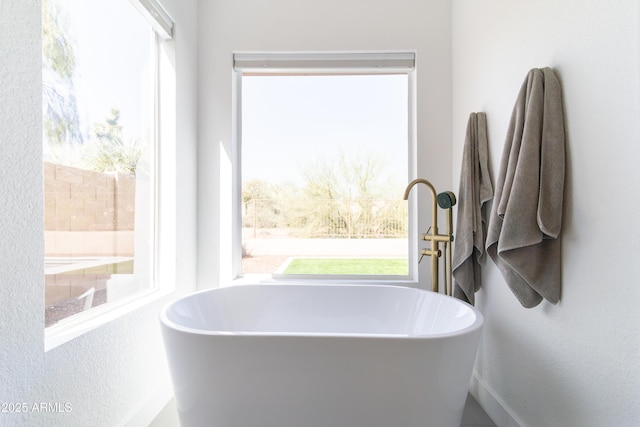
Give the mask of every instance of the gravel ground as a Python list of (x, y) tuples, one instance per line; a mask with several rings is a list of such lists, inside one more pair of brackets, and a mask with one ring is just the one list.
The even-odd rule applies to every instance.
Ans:
[[(45, 308), (45, 328), (52, 325), (63, 319), (83, 311), (85, 302), (84, 299), (78, 301), (75, 297), (66, 301), (61, 302)], [(93, 307), (106, 303), (106, 290), (95, 291), (93, 299), (92, 306)]]
[(268, 255), (263, 256), (247, 256), (242, 258), (242, 274), (262, 274), (275, 272), (288, 258), (288, 256)]

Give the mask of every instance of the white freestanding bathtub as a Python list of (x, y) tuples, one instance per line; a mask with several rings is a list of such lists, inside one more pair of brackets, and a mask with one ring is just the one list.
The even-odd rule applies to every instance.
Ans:
[(428, 291), (402, 287), (370, 285), (242, 285), (205, 291), (187, 296), (167, 306), (159, 315), (180, 418), (182, 426), (236, 427), (459, 427), (461, 420), (483, 320), (481, 314), (471, 306), (456, 299)]

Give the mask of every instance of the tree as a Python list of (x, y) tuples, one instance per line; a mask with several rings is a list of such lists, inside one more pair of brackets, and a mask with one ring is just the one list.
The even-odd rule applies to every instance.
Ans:
[(322, 230), (327, 234), (340, 236), (361, 237), (379, 233), (383, 227), (380, 217), (380, 210), (375, 204), (374, 199), (384, 198), (386, 186), (383, 173), (384, 165), (381, 158), (372, 154), (350, 157), (341, 152), (336, 161), (317, 161), (310, 164), (305, 170), (306, 186), (303, 192), (309, 201), (305, 214), (307, 218), (307, 228), (311, 230)]
[(120, 113), (118, 109), (113, 108), (110, 113), (103, 122), (94, 125), (93, 133), (95, 138), (94, 143), (91, 148), (93, 152), (87, 153), (85, 157), (87, 165), (93, 170), (100, 172), (118, 172), (135, 175), (137, 166), (141, 155), (141, 150), (139, 142), (137, 139), (124, 140), (122, 131), (122, 127), (119, 123)]
[(277, 185), (261, 180), (254, 180), (243, 183), (242, 191), (244, 227), (282, 228), (302, 237), (328, 236), (361, 238), (372, 237), (397, 236), (399, 231), (405, 229), (406, 216), (398, 212), (399, 206), (395, 203), (402, 195), (403, 183), (386, 173), (383, 158), (372, 153), (351, 158), (341, 153), (335, 160), (309, 161), (304, 169), (305, 182), (301, 187), (291, 183)]
[(103, 122), (94, 123), (91, 135), (80, 130), (80, 122), (74, 80), (77, 63), (74, 41), (69, 31), (70, 25), (68, 12), (55, 0), (42, 0), (43, 34), (43, 126), (45, 159), (55, 163), (84, 167), (100, 172), (120, 172), (135, 175), (141, 155), (140, 143), (136, 138), (125, 142), (120, 121), (120, 110), (113, 107)]
[(56, 3), (49, 0), (43, 0), (42, 4), (43, 38), (43, 124), (45, 141), (51, 146), (82, 144), (83, 140), (80, 130), (78, 110), (73, 77), (76, 66), (76, 60), (73, 41), (68, 31), (68, 17)]
[(304, 176), (306, 181), (305, 194), (308, 198), (316, 199), (320, 198), (336, 200), (363, 199), (381, 197), (385, 191), (384, 174), (383, 176), (384, 165), (382, 159), (374, 154), (350, 157), (341, 152), (336, 160), (330, 161), (317, 161), (309, 163), (305, 169)]

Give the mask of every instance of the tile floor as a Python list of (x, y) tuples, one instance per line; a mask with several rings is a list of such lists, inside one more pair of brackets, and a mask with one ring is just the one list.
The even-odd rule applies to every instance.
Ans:
[[(469, 393), (465, 406), (461, 427), (496, 427), (496, 426), (473, 397)], [(157, 418), (149, 427), (179, 427), (179, 422), (176, 411), (174, 399), (172, 400)]]
[(461, 424), (461, 427), (496, 427), (496, 425), (489, 417), (473, 397), (469, 394), (466, 402), (463, 416)]

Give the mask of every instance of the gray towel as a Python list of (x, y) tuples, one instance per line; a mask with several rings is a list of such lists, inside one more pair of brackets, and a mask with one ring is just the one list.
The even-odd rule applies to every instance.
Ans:
[(551, 68), (530, 70), (523, 84), (514, 107), (506, 138), (489, 226), (487, 241), (487, 251), (500, 270), (510, 288), (523, 306), (529, 308), (538, 305), (544, 298), (555, 304), (560, 299), (561, 277), (561, 256), (560, 235), (562, 219), (565, 167), (565, 137), (561, 90), (560, 83)]
[(485, 244), (487, 216), (487, 202), (492, 199), (493, 189), (488, 169), (488, 153), (487, 126), (485, 113), (471, 113), (468, 122), (463, 154), (459, 187), (457, 216), (452, 271), (454, 278), (454, 296), (471, 304), (475, 302), (474, 294), (478, 291), (481, 286), (480, 264), (484, 262), (486, 253), (484, 249)]

